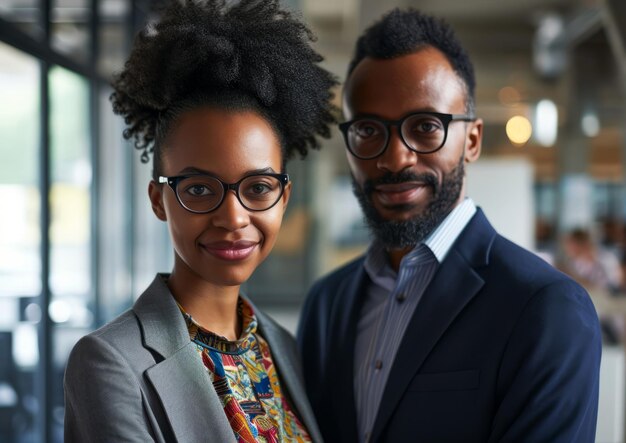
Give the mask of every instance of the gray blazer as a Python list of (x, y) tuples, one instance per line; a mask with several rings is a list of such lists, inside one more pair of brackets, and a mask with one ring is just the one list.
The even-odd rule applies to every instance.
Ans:
[[(158, 276), (130, 309), (110, 323), (79, 340), (70, 355), (65, 374), (65, 442), (187, 442), (192, 443), (209, 442), (222, 443), (236, 441), (216, 392), (189, 336), (185, 322), (162, 276)], [(260, 332), (270, 346), (273, 359), (280, 376), (281, 386), (288, 400), (315, 442), (321, 442), (321, 437), (303, 387), (300, 364), (294, 341), (290, 334), (262, 312), (255, 308)]]

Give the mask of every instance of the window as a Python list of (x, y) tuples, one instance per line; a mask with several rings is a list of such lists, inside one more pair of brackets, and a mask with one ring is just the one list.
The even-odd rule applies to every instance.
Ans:
[(37, 398), (35, 381), (40, 378), (37, 329), (41, 316), (38, 298), (41, 291), (41, 261), (39, 169), (39, 92), (40, 70), (38, 60), (0, 42), (0, 140), (0, 198), (3, 214), (0, 221), (0, 441), (17, 441), (18, 434), (25, 441), (31, 441), (38, 434), (36, 416), (40, 405)]

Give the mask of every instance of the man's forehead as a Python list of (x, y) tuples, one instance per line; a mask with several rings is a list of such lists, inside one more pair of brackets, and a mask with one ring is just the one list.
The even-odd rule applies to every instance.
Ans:
[(452, 65), (446, 55), (439, 49), (430, 45), (423, 45), (408, 53), (388, 57), (366, 56), (355, 66), (348, 76), (349, 81), (358, 71), (362, 71), (366, 67), (374, 67), (379, 65), (388, 69), (390, 64), (409, 65), (414, 63), (421, 64), (426, 60), (432, 63), (440, 64), (452, 69)]
[[(437, 49), (429, 46), (409, 54), (387, 59), (365, 57), (353, 70), (345, 85), (343, 95), (344, 113), (349, 114), (353, 112), (361, 113), (369, 111), (360, 108), (376, 107), (387, 102), (397, 103), (399, 108), (412, 107), (450, 112), (450, 109), (445, 109), (457, 101), (465, 102), (466, 96), (466, 87), (444, 54)], [(440, 105), (444, 109), (437, 109)]]

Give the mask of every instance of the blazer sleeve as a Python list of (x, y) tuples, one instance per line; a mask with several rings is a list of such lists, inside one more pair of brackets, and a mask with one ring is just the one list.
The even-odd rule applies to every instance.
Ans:
[(599, 369), (601, 354), (601, 334), (597, 315), (587, 293), (573, 281), (561, 281), (543, 288), (529, 300), (517, 321), (505, 350), (498, 379), (498, 404), (489, 442), (568, 442), (594, 442), (597, 416), (599, 385)]
[(88, 335), (79, 340), (70, 355), (66, 369), (64, 381), (65, 399), (65, 421), (64, 430), (66, 443), (78, 442), (82, 443), (123, 441), (128, 442), (150, 442), (154, 441), (144, 416), (143, 397), (138, 381), (125, 358), (112, 346), (97, 335)]

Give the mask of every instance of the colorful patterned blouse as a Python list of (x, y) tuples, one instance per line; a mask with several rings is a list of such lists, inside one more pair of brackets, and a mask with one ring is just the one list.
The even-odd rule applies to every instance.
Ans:
[(310, 438), (304, 427), (292, 411), (282, 394), (279, 378), (273, 362), (268, 344), (257, 332), (257, 321), (252, 308), (249, 303), (240, 298), (239, 305), (239, 314), (242, 319), (242, 337), (236, 341), (230, 341), (203, 328), (179, 306), (185, 318), (191, 339), (197, 345), (197, 349), (208, 372), (236, 438), (239, 443), (311, 442)]

